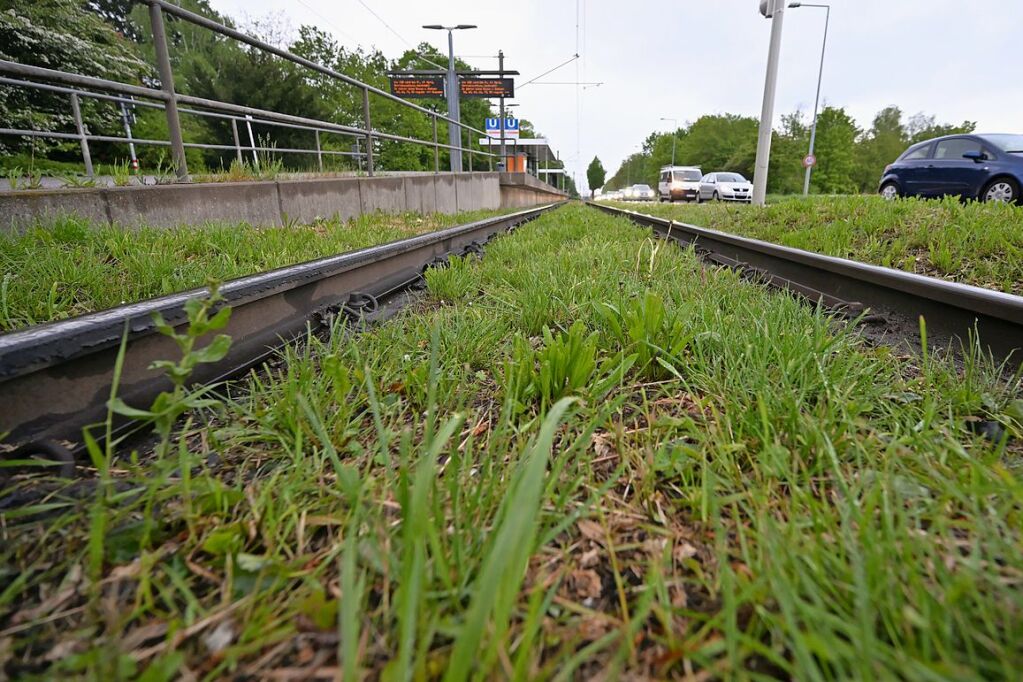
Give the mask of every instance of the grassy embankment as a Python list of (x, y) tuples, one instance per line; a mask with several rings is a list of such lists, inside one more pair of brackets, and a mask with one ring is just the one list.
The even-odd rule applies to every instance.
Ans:
[(617, 203), (613, 205), (644, 213), (667, 217), (705, 227), (817, 252), (949, 279), (1016, 294), (1023, 294), (1023, 207), (997, 204), (962, 203), (955, 199), (933, 200), (905, 199), (889, 203), (876, 196), (786, 198), (763, 209), (725, 203), (689, 204), (653, 204)]
[(477, 211), (454, 214), (368, 214), (348, 221), (326, 220), (311, 224), (259, 229), (246, 225), (213, 224), (199, 227), (125, 229), (119, 227), (95, 226), (78, 219), (66, 218), (17, 234), (0, 234), (0, 330), (7, 331), (42, 322), (60, 319), (201, 286), (210, 278), (224, 280), (403, 238), (508, 212), (504, 211)]
[(565, 679), (623, 675), (821, 679), (1013, 679), (1023, 667), (1023, 481), (1018, 449), (974, 436), (963, 421), (974, 414), (1003, 421), (1011, 435), (1020, 435), (1017, 393), (969, 353), (961, 370), (933, 354), (914, 361), (868, 345), (789, 296), (744, 283), (728, 270), (705, 270), (692, 253), (653, 241), (627, 221), (569, 206), (490, 244), (484, 261), (466, 260), (429, 273), (429, 298), (354, 342), (342, 332), (289, 351), (280, 367), (190, 417), (155, 448), (166, 455), (115, 458), (96, 452), (97, 491), (78, 503), (56, 493), (42, 501), (57, 518), (21, 526), (15, 512), (5, 514), (0, 559), (0, 646), (9, 674), (131, 676), (144, 667), (161, 676), (331, 677)]

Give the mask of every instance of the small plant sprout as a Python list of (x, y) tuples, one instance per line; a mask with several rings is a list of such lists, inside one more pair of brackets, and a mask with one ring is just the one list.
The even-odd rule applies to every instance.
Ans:
[(187, 386), (188, 379), (199, 364), (217, 362), (225, 356), (230, 348), (231, 338), (224, 334), (217, 334), (207, 346), (197, 347), (197, 342), (208, 333), (225, 328), (230, 318), (232, 308), (224, 306), (211, 315), (217, 305), (224, 300), (219, 291), (219, 283), (209, 283), (209, 296), (201, 299), (191, 299), (186, 302), (187, 326), (180, 334), (157, 313), (153, 320), (160, 333), (174, 340), (181, 352), (181, 357), (178, 361), (160, 360), (152, 363), (151, 368), (163, 371), (174, 387), (171, 391), (161, 392), (147, 410), (131, 407), (118, 397), (110, 400), (110, 407), (116, 414), (153, 424), (160, 439), (156, 452), (162, 458), (169, 454), (173, 426), (179, 417), (188, 411), (216, 406), (219, 402), (208, 397), (212, 387), (208, 385), (191, 391)]

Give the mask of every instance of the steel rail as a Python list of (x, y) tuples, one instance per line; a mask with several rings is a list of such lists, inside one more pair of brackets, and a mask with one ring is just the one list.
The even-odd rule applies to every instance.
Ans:
[[(186, 323), (185, 302), (208, 294), (206, 287), (187, 291), (0, 335), (0, 433), (7, 433), (3, 443), (16, 446), (51, 441), (70, 441), (73, 449), (80, 448), (82, 427), (105, 420), (115, 363), (122, 337), (126, 334), (126, 353), (117, 395), (133, 406), (148, 406), (159, 392), (170, 388), (169, 381), (149, 366), (153, 361), (177, 358), (180, 354), (173, 340), (157, 332), (152, 316), (158, 312), (172, 326), (181, 327)], [(284, 344), (306, 334), (363, 297), (381, 298), (419, 282), (425, 269), (453, 255), (476, 251), (488, 240), (558, 206), (560, 202), (232, 280), (219, 289), (233, 311), (225, 332), (233, 338), (229, 353), (221, 362), (198, 366), (191, 379), (199, 384), (227, 379), (261, 362)], [(121, 430), (130, 424), (122, 420)]]
[(919, 318), (925, 319), (928, 339), (941, 344), (956, 340), (966, 343), (974, 336), (984, 349), (1013, 368), (1023, 365), (1023, 297), (983, 288), (797, 249), (587, 201), (590, 206), (611, 214), (626, 217), (636, 223), (653, 229), (656, 234), (693, 246), (711, 261), (732, 267), (753, 269), (770, 283), (831, 307), (846, 308), (852, 313), (865, 312), (881, 317), (894, 326), (897, 321), (905, 332), (919, 332)]

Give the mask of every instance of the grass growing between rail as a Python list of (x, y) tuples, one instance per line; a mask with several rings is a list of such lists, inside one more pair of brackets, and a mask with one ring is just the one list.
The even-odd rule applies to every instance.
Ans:
[(77, 218), (61, 218), (18, 234), (0, 234), (0, 330), (8, 331), (38, 323), (61, 319), (201, 286), (210, 278), (225, 280), (378, 244), (497, 215), (508, 211), (473, 211), (454, 214), (366, 214), (350, 220), (324, 220), (310, 224), (256, 229), (246, 224), (213, 224), (197, 227), (124, 229), (119, 227), (96, 226)]
[(651, 239), (628, 221), (568, 206), (490, 244), (484, 261), (460, 260), (428, 274), (430, 296), (415, 308), (353, 340), (341, 330), (286, 352), (283, 362), (212, 407), (191, 413), (159, 460), (144, 453), (97, 464), (103, 484), (81, 501), (59, 492), (39, 501), (57, 515), (44, 524), (4, 513), (0, 568), (0, 654), (8, 674), (42, 678), (63, 675), (219, 678), (550, 679), (634, 678), (1013, 679), (1023, 665), (1023, 555), (1020, 536), (1023, 487), (1018, 449), (972, 435), (964, 420), (975, 415), (1002, 421), (1013, 436), (1019, 436), (1017, 391), (972, 353), (959, 369), (935, 354), (913, 361), (866, 345), (827, 317), (786, 296), (741, 282), (729, 271), (703, 270), (693, 253)]
[(877, 196), (839, 196), (831, 197), (789, 198), (761, 209), (749, 206), (718, 203), (696, 204), (614, 204), (623, 208), (820, 253), (847, 258), (1023, 295), (1023, 206), (999, 204), (963, 203), (953, 197), (940, 200), (901, 199), (889, 203)]

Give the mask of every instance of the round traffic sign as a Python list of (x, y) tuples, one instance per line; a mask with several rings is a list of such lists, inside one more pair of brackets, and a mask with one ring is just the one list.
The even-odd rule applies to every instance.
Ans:
[(816, 160), (817, 162), (816, 156), (812, 154), (808, 154), (803, 158), (802, 165), (806, 168), (816, 165)]

